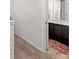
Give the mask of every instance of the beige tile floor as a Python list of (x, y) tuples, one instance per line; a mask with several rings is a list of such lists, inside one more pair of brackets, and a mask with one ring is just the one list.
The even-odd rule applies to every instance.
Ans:
[(70, 58), (66, 55), (65, 55), (59, 51), (52, 47), (49, 47), (48, 51), (47, 52), (49, 55), (55, 59), (67, 59)]
[(46, 52), (48, 53), (42, 53), (40, 52), (28, 43), (23, 40), (23, 39), (16, 35), (15, 36), (15, 50), (14, 48), (15, 54), (14, 53), (15, 57), (13, 58), (18, 59), (68, 59), (68, 56), (66, 56), (57, 50), (53, 48), (49, 47), (48, 51)]

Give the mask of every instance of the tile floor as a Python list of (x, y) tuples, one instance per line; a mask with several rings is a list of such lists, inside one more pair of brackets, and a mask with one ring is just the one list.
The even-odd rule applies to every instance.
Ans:
[(49, 54), (52, 58), (57, 59), (69, 59), (68, 55), (65, 55), (58, 50), (54, 49), (56, 48), (49, 47), (48, 52), (47, 50), (48, 56)]
[(46, 52), (48, 53), (42, 53), (36, 49), (28, 43), (21, 38), (19, 36), (15, 35), (15, 50), (14, 48), (15, 54), (14, 53), (15, 57), (13, 58), (18, 59), (68, 59), (68, 56), (67, 56), (63, 54), (57, 50), (53, 48), (49, 47), (48, 51)]
[(66, 45), (54, 40), (55, 39), (49, 39), (49, 43), (48, 41), (50, 47), (54, 48), (58, 50), (64, 54), (67, 55), (69, 54), (69, 47)]

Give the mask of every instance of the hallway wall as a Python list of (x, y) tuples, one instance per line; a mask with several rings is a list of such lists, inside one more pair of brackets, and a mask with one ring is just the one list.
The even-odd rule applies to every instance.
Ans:
[[(41, 51), (44, 52), (46, 51), (46, 30), (45, 23), (44, 23), (46, 20), (46, 0), (14, 0), (14, 19), (16, 20), (15, 27), (15, 33), (21, 37), (25, 40), (27, 41)], [(42, 21), (39, 20), (43, 19), (42, 20)], [(41, 34), (38, 34), (39, 33)]]
[(14, 17), (14, 0), (10, 0), (10, 16), (12, 20)]

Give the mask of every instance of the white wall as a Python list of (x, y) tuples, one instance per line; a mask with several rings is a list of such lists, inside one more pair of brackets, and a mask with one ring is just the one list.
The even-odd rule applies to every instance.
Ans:
[(69, 21), (69, 0), (65, 0), (65, 19)]
[(68, 12), (69, 8), (69, 1), (67, 0), (62, 0), (61, 3), (61, 11), (62, 9), (61, 16), (61, 20), (69, 20), (69, 10)]
[(50, 19), (54, 19), (54, 0), (48, 0), (48, 16)]
[(54, 19), (56, 20), (60, 20), (60, 12), (61, 4), (61, 0), (54, 0)]
[(49, 2), (49, 7), (48, 5), (49, 9), (48, 7), (50, 15), (50, 20), (60, 20), (60, 14), (61, 2), (60, 0), (48, 0)]
[(14, 0), (10, 0), (10, 15), (11, 19), (13, 19), (14, 13)]
[(46, 0), (14, 0), (14, 19), (16, 20), (15, 27), (15, 33), (20, 36), (25, 40), (27, 41), (41, 51), (44, 52), (46, 51), (46, 26), (45, 28), (46, 24), (45, 26), (46, 18)]

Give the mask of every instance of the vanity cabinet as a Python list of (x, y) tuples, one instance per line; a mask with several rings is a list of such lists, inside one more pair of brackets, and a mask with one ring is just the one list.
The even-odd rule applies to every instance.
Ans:
[(51, 23), (49, 23), (49, 38), (52, 39), (53, 39), (67, 45), (69, 45), (69, 26), (57, 24)]

